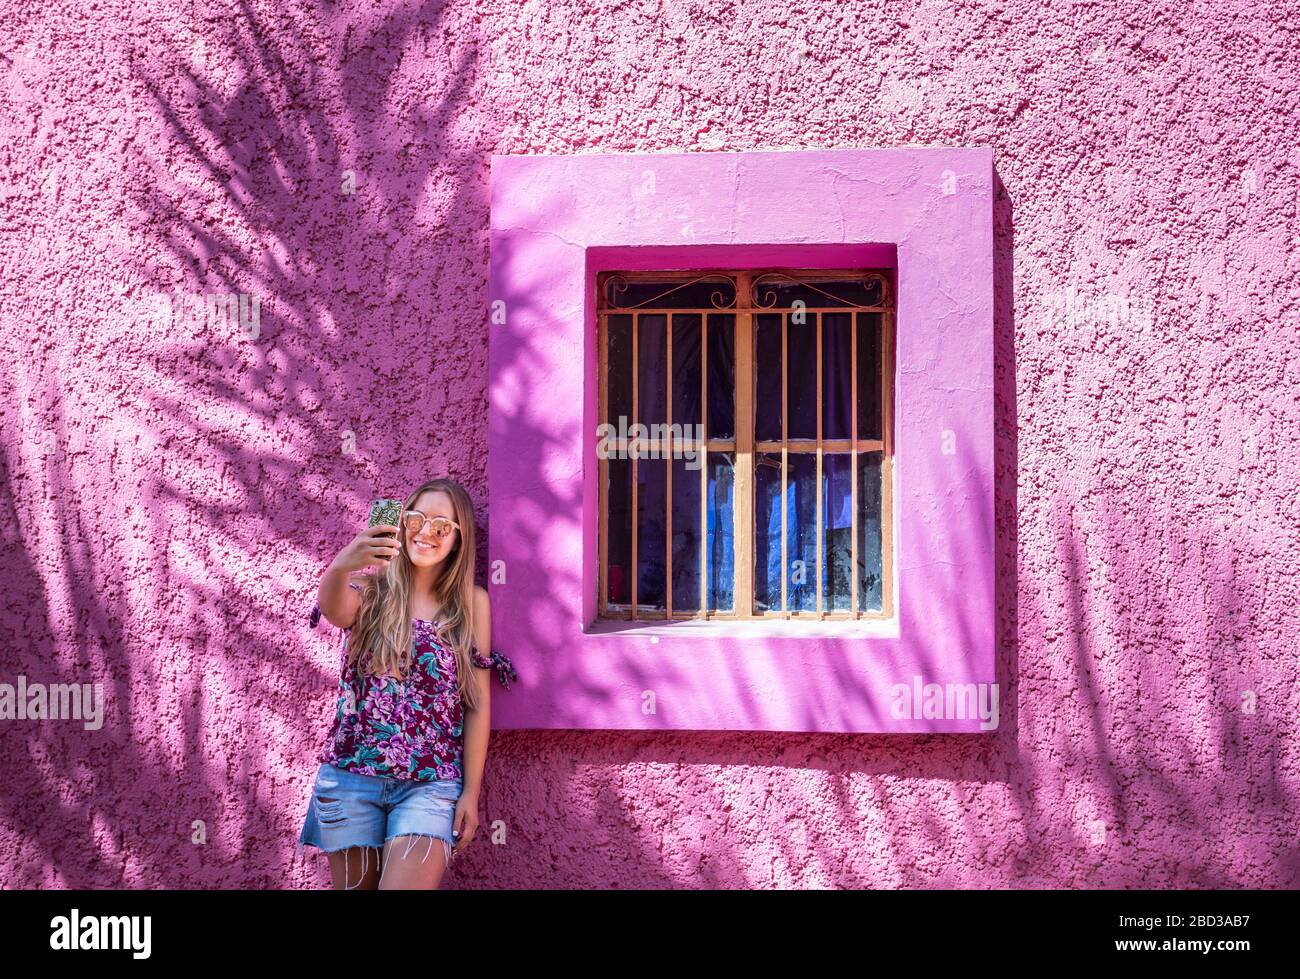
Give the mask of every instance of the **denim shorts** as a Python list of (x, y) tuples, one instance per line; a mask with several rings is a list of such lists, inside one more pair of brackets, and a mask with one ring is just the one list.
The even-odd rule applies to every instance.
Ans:
[(452, 856), (454, 815), (457, 803), (463, 791), (463, 779), (424, 781), (391, 778), (355, 773), (324, 762), (319, 767), (297, 849), (310, 845), (328, 853), (356, 847), (382, 847), (387, 841), (400, 836), (427, 837), (442, 840), (448, 864)]

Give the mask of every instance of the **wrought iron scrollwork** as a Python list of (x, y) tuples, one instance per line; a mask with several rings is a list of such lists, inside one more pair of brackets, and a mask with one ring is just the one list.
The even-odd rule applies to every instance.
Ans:
[(606, 297), (607, 305), (611, 308), (620, 308), (618, 300), (615, 298), (617, 293), (625, 292), (627, 288), (627, 281), (625, 277), (621, 275), (616, 274), (609, 277), (605, 282), (606, 290)]
[(625, 276), (618, 274), (611, 275), (606, 281), (606, 291), (607, 309), (611, 311), (630, 311), (646, 308), (673, 293), (700, 282), (721, 280), (718, 285), (730, 286), (730, 296), (722, 289), (713, 290), (710, 294), (710, 302), (714, 308), (722, 310), (735, 308), (737, 301), (737, 284), (734, 276), (721, 273), (711, 273), (673, 284), (671, 288), (640, 302), (628, 305), (622, 304), (617, 297), (628, 290), (628, 281)]
[[(784, 272), (768, 272), (755, 277), (751, 286), (751, 300), (754, 307), (760, 309), (771, 309), (775, 307), (778, 297), (775, 289), (769, 288), (763, 292), (759, 286), (767, 280), (782, 280), (814, 291), (848, 307), (860, 306), (860, 303), (851, 302), (820, 287), (814, 283), (805, 281)], [(865, 274), (859, 279), (844, 279), (838, 281), (849, 281), (860, 282), (864, 289), (868, 289), (871, 283), (879, 283), (881, 296), (880, 308), (892, 308), (892, 297), (889, 280), (886, 275), (874, 272)]]
[(730, 286), (731, 290), (731, 297), (729, 301), (726, 300), (726, 296), (722, 292), (716, 291), (711, 292), (710, 297), (710, 301), (713, 306), (718, 309), (726, 309), (735, 307), (738, 299), (738, 291), (735, 278), (730, 276), (722, 276)]
[[(833, 281), (837, 284), (859, 285), (867, 296), (871, 295), (874, 288), (878, 287), (880, 299), (877, 303), (863, 303), (836, 295), (816, 282), (804, 280), (785, 271), (768, 271), (755, 275), (751, 281), (749, 308), (767, 310), (776, 308), (779, 297), (776, 283), (788, 283), (819, 294), (846, 308), (893, 309), (894, 298), (888, 273), (864, 272), (855, 275), (848, 274)], [(661, 283), (670, 287), (650, 297), (634, 303), (626, 302), (625, 297), (631, 287), (627, 276), (620, 273), (610, 274), (604, 281), (605, 312), (630, 312), (660, 307), (664, 298), (699, 283), (718, 283), (718, 288), (711, 291), (709, 296), (712, 307), (719, 310), (739, 309), (741, 304), (736, 275), (724, 272), (709, 272), (693, 278)], [(822, 279), (825, 285), (832, 284)]]

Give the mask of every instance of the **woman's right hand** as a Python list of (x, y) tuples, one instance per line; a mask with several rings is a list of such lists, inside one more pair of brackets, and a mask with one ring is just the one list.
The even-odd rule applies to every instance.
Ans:
[(358, 571), (370, 566), (385, 567), (400, 550), (400, 544), (395, 536), (400, 528), (393, 525), (377, 524), (364, 530), (342, 549), (331, 564), (331, 569), (349, 572)]

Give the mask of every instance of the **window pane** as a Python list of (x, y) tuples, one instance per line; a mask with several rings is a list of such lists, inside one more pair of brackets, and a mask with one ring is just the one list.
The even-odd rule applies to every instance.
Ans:
[(857, 317), (858, 343), (857, 357), (858, 393), (858, 439), (881, 439), (881, 334), (883, 313), (859, 313)]
[(816, 439), (817, 432), (817, 314), (802, 313), (791, 317), (787, 329), (787, 349), (789, 360), (786, 393), (789, 439)]
[(861, 505), (859, 513), (859, 537), (858, 548), (861, 576), (859, 582), (859, 601), (861, 611), (883, 611), (882, 518), (882, 452), (859, 453), (858, 462), (858, 488)]
[(672, 322), (673, 374), (672, 379), (672, 420), (684, 439), (695, 439), (697, 434), (696, 426), (702, 422), (700, 410), (701, 369), (700, 362), (701, 315), (673, 315)]
[(611, 604), (630, 604), (631, 526), (631, 461), (626, 459), (610, 459), (607, 463), (609, 480), (607, 488), (608, 507), (606, 556), (607, 602)]
[(761, 441), (781, 440), (782, 398), (782, 355), (781, 316), (774, 314), (757, 314), (755, 318), (755, 353), (756, 367), (754, 401), (755, 418), (754, 427), (754, 439)]
[[(788, 453), (789, 470), (785, 502), (788, 542), (787, 596), (790, 610), (816, 610), (816, 540), (815, 507), (816, 458), (814, 453)], [(776, 453), (758, 453), (755, 477), (755, 611), (781, 609), (781, 534), (782, 528), (780, 455)]]
[(627, 419), (627, 424), (631, 425), (632, 393), (632, 317), (627, 315), (612, 315), (607, 318), (608, 349), (607, 354), (607, 421), (618, 427), (620, 417)]
[(824, 439), (851, 439), (852, 381), (852, 316), (848, 312), (823, 314), (822, 361), (822, 427)]
[(852, 602), (851, 584), (852, 578), (852, 458), (849, 453), (839, 454), (824, 454), (822, 463), (823, 483), (822, 513), (823, 519), (823, 608), (828, 611), (850, 611)]
[(730, 439), (735, 438), (735, 314), (710, 314), (707, 321), (708, 337), (707, 347), (708, 393), (708, 433), (709, 438)]
[(789, 562), (787, 589), (790, 610), (815, 612), (817, 588), (816, 517), (816, 455), (812, 453), (789, 453), (787, 457), (789, 466), (787, 485), (787, 558)]
[(672, 520), (673, 549), (672, 553), (673, 605), (675, 611), (697, 611), (700, 606), (700, 575), (701, 553), (700, 541), (702, 474), (699, 455), (692, 458), (673, 458)]
[(637, 503), (638, 535), (637, 541), (638, 583), (637, 608), (651, 608), (664, 609), (666, 600), (666, 565), (665, 560), (666, 528), (666, 472), (667, 460), (642, 458), (637, 461), (638, 498)]
[(667, 317), (661, 314), (639, 315), (637, 324), (638, 338), (637, 364), (638, 384), (638, 421), (648, 426), (666, 424), (667, 371), (666, 366), (666, 343)]
[(775, 453), (755, 453), (754, 493), (755, 497), (754, 602), (756, 613), (780, 609), (781, 605), (781, 456)]
[(707, 457), (709, 470), (709, 481), (707, 539), (708, 608), (712, 611), (731, 612), (735, 610), (734, 531), (734, 453), (709, 453)]

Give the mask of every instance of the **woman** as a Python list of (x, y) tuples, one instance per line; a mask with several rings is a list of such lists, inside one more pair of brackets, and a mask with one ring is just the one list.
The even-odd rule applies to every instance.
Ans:
[[(399, 526), (384, 523), (363, 531), (338, 554), (322, 578), (317, 596), (320, 613), (346, 632), (336, 713), (299, 840), (328, 854), (335, 889), (436, 889), (448, 862), (471, 842), (478, 824), (478, 800), (489, 734), (490, 612), (487, 590), (474, 584), (475, 516), (467, 491), (452, 479), (435, 479), (420, 486), (405, 500)], [(353, 574), (373, 565), (378, 569), (353, 580)]]

